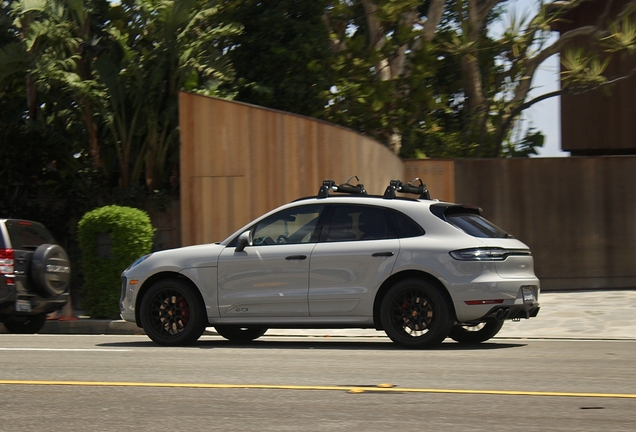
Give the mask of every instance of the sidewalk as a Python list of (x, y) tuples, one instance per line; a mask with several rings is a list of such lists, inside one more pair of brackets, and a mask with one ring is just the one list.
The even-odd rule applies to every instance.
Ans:
[[(585, 291), (571, 292), (542, 293), (539, 298), (542, 309), (536, 318), (514, 322), (508, 320), (496, 338), (579, 339), (636, 339), (636, 289), (630, 290)], [(143, 330), (134, 324), (122, 321), (100, 320), (81, 318), (74, 321), (64, 321), (54, 320), (48, 321), (40, 333), (45, 334), (144, 334)], [(369, 329), (322, 329), (318, 330), (272, 329), (267, 332), (268, 336), (359, 337), (386, 337), (385, 333)], [(209, 328), (206, 334), (215, 334), (213, 328)], [(0, 333), (5, 333), (4, 327), (0, 326)]]

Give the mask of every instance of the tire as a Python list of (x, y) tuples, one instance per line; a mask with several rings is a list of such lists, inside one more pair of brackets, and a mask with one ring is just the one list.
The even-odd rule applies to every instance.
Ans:
[(140, 319), (142, 327), (151, 340), (160, 345), (169, 346), (183, 346), (193, 344), (203, 333), (207, 325), (207, 318), (203, 301), (196, 291), (189, 284), (177, 279), (167, 279), (155, 283), (145, 294), (141, 302)]
[(216, 330), (218, 334), (232, 342), (249, 342), (258, 338), (264, 335), (268, 329), (263, 327), (250, 327), (228, 326), (221, 325), (215, 326), (215, 330)]
[(388, 292), (381, 305), (381, 322), (386, 333), (393, 342), (405, 348), (429, 348), (440, 344), (448, 335), (452, 328), (454, 321), (452, 308), (449, 302), (436, 286), (418, 279), (408, 279), (396, 283)]
[(38, 314), (34, 315), (16, 316), (5, 319), (4, 324), (5, 327), (9, 333), (18, 334), (29, 334), (38, 333), (43, 327), (46, 321), (47, 314)]
[(502, 320), (500, 321), (496, 321), (476, 324), (474, 325), (464, 325), (460, 324), (454, 325), (449, 335), (449, 337), (459, 343), (470, 344), (477, 344), (488, 340), (495, 336), (499, 332), (505, 322)]
[(30, 275), (36, 289), (44, 296), (54, 296), (62, 294), (67, 291), (70, 283), (71, 271), (69, 258), (66, 252), (61, 246), (54, 244), (41, 244), (34, 252), (31, 258)]

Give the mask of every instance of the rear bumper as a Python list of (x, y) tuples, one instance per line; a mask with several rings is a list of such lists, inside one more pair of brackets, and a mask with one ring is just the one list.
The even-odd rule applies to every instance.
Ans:
[[(537, 316), (540, 308), (538, 300), (540, 291), (538, 278), (520, 280), (500, 280), (483, 284), (472, 284), (462, 290), (463, 296), (457, 296), (454, 300), (457, 322), (464, 323), (476, 323), (488, 321), (527, 319)], [(523, 288), (531, 291), (532, 295), (524, 299)]]
[[(9, 286), (3, 283), (0, 287), (0, 316), (32, 315), (44, 313), (49, 313), (60, 309), (68, 303), (69, 299), (69, 293), (65, 293), (53, 297), (45, 298), (33, 293), (17, 292), (16, 286)], [(31, 312), (20, 312), (16, 311), (16, 303), (18, 299), (23, 300), (28, 300), (31, 307)]]
[(477, 321), (481, 322), (507, 320), (514, 320), (527, 319), (535, 317), (539, 314), (540, 307), (539, 303), (533, 304), (526, 304), (507, 306), (500, 306), (492, 308), (489, 312)]

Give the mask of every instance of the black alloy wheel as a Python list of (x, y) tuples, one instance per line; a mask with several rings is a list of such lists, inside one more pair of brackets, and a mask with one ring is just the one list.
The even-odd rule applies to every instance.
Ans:
[(500, 321), (496, 321), (474, 324), (460, 324), (454, 325), (449, 335), (449, 337), (459, 343), (470, 344), (477, 344), (488, 340), (495, 336), (499, 332), (505, 322), (501, 319)]
[(207, 318), (203, 301), (190, 285), (178, 279), (167, 279), (155, 283), (144, 296), (141, 303), (140, 317), (142, 326), (148, 336), (157, 344), (169, 346), (180, 346), (192, 344), (202, 335), (207, 325)]
[(232, 342), (249, 342), (258, 338), (264, 335), (268, 329), (264, 327), (246, 327), (219, 325), (214, 327), (218, 334)]
[(453, 325), (453, 315), (451, 306), (444, 296), (437, 287), (425, 281), (414, 279), (408, 279), (396, 283), (388, 292), (381, 305), (381, 320), (385, 331), (392, 341), (401, 346), (408, 348), (429, 348), (439, 344), (447, 337)]

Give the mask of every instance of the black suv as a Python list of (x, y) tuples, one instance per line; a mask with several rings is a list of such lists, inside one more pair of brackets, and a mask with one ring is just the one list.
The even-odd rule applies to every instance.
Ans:
[(0, 219), (0, 320), (10, 333), (37, 333), (44, 325), (48, 313), (61, 309), (69, 300), (70, 265), (67, 253), (55, 240), (46, 227), (39, 223), (25, 220), (7, 219)]

